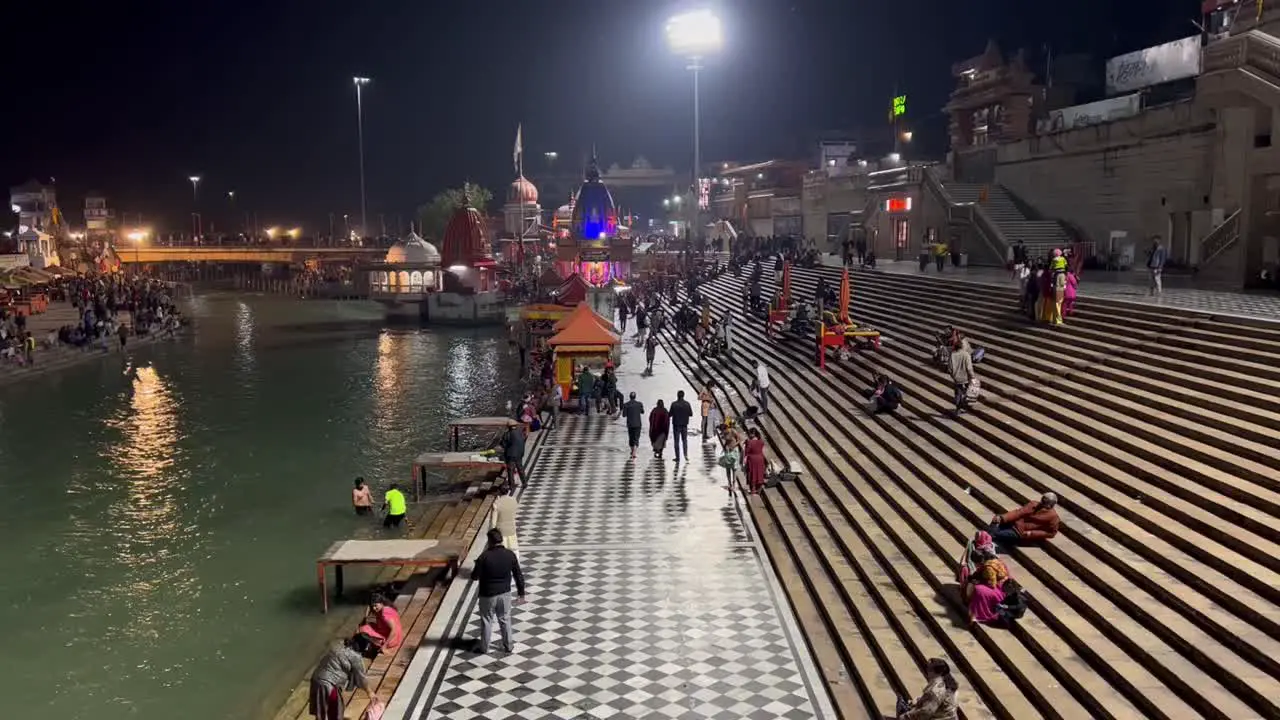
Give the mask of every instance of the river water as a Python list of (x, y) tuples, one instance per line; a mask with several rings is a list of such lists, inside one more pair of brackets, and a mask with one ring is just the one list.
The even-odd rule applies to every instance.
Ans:
[(349, 512), (351, 478), (363, 474), (379, 492), (391, 481), (407, 481), (413, 456), (445, 445), (445, 425), (452, 417), (501, 414), (517, 380), (512, 356), (500, 331), (384, 328), (378, 308), (361, 304), (293, 301), (267, 297), (199, 296), (191, 304), (197, 330), (190, 338), (133, 350), (128, 362), (116, 355), (0, 390), (0, 701), (20, 718), (220, 720), (251, 717), (304, 671), (323, 642), (328, 626), (319, 612), (313, 560), (334, 540), (383, 532)]

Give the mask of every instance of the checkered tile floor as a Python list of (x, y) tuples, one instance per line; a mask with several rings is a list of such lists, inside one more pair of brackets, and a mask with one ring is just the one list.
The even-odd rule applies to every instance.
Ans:
[[(531, 602), (515, 609), (516, 654), (495, 650), (486, 656), (460, 650), (447, 669), (430, 718), (684, 718), (735, 720), (746, 718), (815, 718), (808, 690), (801, 676), (752, 549), (741, 548), (708, 556), (638, 550), (525, 552)], [(468, 632), (479, 632), (478, 618), (473, 617)]]
[[(410, 680), (419, 694), (406, 717), (438, 719), (642, 718), (692, 720), (769, 720), (835, 717), (782, 595), (743, 515), (746, 509), (725, 491), (723, 475), (714, 466), (714, 449), (696, 435), (690, 438), (691, 463), (673, 464), (670, 445), (664, 460), (653, 459), (644, 442), (638, 459), (630, 460), (624, 423), (599, 416), (585, 418), (563, 415), (561, 426), (546, 435), (532, 459), (530, 479), (520, 498), (519, 539), (530, 601), (513, 609), (516, 653), (503, 653), (496, 635), (489, 654), (476, 654), (470, 641), (480, 632), (474, 588), (468, 593), (447, 648), (420, 679)], [(661, 350), (653, 374), (640, 375), (642, 352), (629, 347), (619, 373), (622, 392), (636, 391), (648, 409), (659, 398), (672, 401), (678, 388), (694, 395)]]
[(749, 541), (741, 518), (727, 498), (727, 494), (718, 477), (707, 472), (702, 461), (711, 455), (702, 451), (695, 437), (689, 445), (697, 467), (675, 466), (669, 453), (663, 462), (648, 457), (629, 463), (625, 432), (615, 447), (544, 447), (537, 459), (534, 482), (522, 496), (519, 533), (522, 547), (643, 543), (680, 546), (692, 543), (741, 544)]

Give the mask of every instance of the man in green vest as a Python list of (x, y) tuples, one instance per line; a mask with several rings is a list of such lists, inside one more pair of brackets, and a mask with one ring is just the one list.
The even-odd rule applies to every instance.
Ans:
[(407, 504), (405, 496), (397, 484), (392, 484), (385, 494), (383, 508), (387, 513), (383, 522), (384, 527), (398, 527), (403, 523), (407, 510)]

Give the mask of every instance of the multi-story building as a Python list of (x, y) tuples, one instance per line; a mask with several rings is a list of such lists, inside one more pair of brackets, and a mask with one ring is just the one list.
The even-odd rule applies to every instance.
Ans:
[(1039, 247), (1077, 241), (1091, 244), (1095, 256), (1110, 266), (1142, 268), (1151, 239), (1158, 236), (1169, 252), (1171, 265), (1195, 269), (1198, 278), (1241, 287), (1280, 260), (1280, 152), (1272, 142), (1280, 115), (1280, 1), (1242, 2), (1235, 0), (1208, 0), (1204, 7), (1206, 32), (1119, 56), (1107, 61), (1104, 91), (1091, 102), (1055, 108), (1017, 57), (1006, 63), (994, 48), (959, 68), (957, 88), (946, 108), (952, 115), (952, 148), (947, 172), (938, 175), (941, 200), (998, 250), (1017, 238)]
[(86, 236), (91, 239), (104, 239), (109, 237), (114, 229), (114, 211), (108, 207), (106, 197), (98, 192), (91, 192), (86, 195), (84, 202), (84, 213)]
[(49, 233), (53, 230), (57, 220), (57, 210), (56, 189), (51, 185), (45, 185), (33, 179), (22, 185), (11, 188), (11, 208), (18, 217), (18, 233), (32, 230)]

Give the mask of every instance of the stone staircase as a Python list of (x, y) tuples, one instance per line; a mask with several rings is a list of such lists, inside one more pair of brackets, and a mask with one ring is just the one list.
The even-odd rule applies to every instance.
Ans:
[[(1035, 220), (1028, 217), (1004, 188), (998, 185), (989, 185), (955, 182), (944, 182), (943, 186), (953, 203), (962, 205), (969, 204), (980, 206), (1010, 245), (1021, 238), (1031, 257), (1049, 254), (1053, 249), (1069, 245), (1072, 241), (1061, 223), (1053, 220)], [(987, 196), (983, 200), (984, 189)]]
[[(741, 306), (742, 280), (724, 276), (702, 288), (715, 313), (740, 313), (735, 358), (706, 362), (670, 335), (666, 346), (694, 382), (712, 376), (725, 392), (727, 416), (745, 411), (757, 362), (770, 367), (772, 403), (760, 427), (774, 461), (800, 470), (800, 476), (745, 501), (842, 717), (882, 717), (898, 696), (916, 692), (926, 657), (946, 657), (961, 680), (960, 713), (965, 720), (1280, 718), (1280, 490), (1275, 483), (1275, 435), (1280, 426), (1280, 330), (1183, 311), (1084, 297), (1064, 327), (1018, 322), (1014, 290), (972, 285), (947, 278), (864, 273), (854, 275), (853, 317), (886, 333), (882, 349), (815, 371), (812, 338), (770, 339)], [(1051, 543), (1015, 549), (1004, 559), (1030, 595), (1027, 616), (1009, 629), (970, 625), (954, 573), (959, 548), (994, 514), (1020, 505), (1050, 489), (1060, 494), (1063, 531)], [(931, 364), (935, 331), (954, 324), (988, 350), (980, 369), (985, 397), (959, 420), (947, 417), (954, 389), (945, 371)], [(857, 408), (881, 372), (901, 382), (907, 397), (897, 414), (870, 416)], [(792, 271), (795, 297), (810, 298), (821, 274), (829, 285), (840, 281), (837, 268)]]

